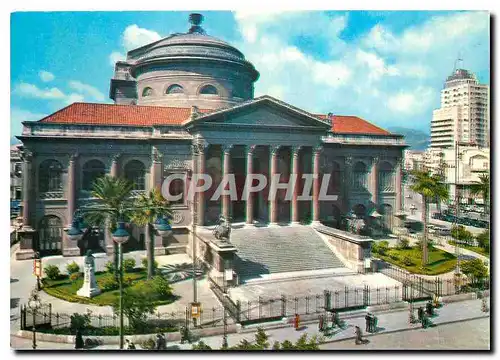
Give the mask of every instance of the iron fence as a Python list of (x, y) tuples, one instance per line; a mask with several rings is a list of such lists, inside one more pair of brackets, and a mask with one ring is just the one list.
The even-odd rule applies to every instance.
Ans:
[(379, 272), (400, 282), (403, 284), (403, 301), (423, 299), (430, 298), (435, 295), (438, 296), (447, 296), (489, 289), (489, 279), (474, 279), (462, 277), (445, 279), (438, 277), (431, 279), (412, 274), (400, 268), (394, 266), (386, 262), (379, 261)]
[(367, 286), (360, 288), (352, 288), (346, 287), (342, 289), (326, 290), (321, 294), (309, 295), (297, 297), (292, 297), (284, 295), (278, 298), (266, 298), (260, 297), (254, 301), (249, 301), (241, 303), (237, 302), (240, 311), (239, 316), (240, 323), (244, 324), (249, 322), (266, 321), (297, 315), (305, 315), (322, 313), (335, 310), (339, 312), (357, 309), (361, 309), (373, 305), (379, 305), (402, 301), (402, 286), (397, 286), (379, 287), (374, 288)]
[[(33, 319), (33, 311), (25, 305), (20, 306), (20, 326), (21, 330), (32, 329), (34, 323), (36, 328), (41, 329), (45, 329), (62, 330), (67, 328), (71, 328), (71, 319), (74, 314), (52, 312), (50, 305), (36, 311)], [(155, 332), (155, 329), (164, 328), (168, 328), (174, 331), (179, 330), (183, 326), (193, 329), (194, 325), (190, 307), (169, 312), (157, 312), (146, 316), (141, 328), (144, 333)], [(222, 326), (224, 309), (221, 306), (209, 308), (201, 308), (200, 315), (197, 321), (197, 327), (202, 328)], [(89, 313), (87, 318), (91, 321), (86, 327), (90, 329), (100, 329), (104, 328), (117, 329), (120, 323), (119, 318), (116, 314), (95, 314)], [(124, 315), (124, 327), (128, 328), (131, 324), (128, 318)], [(228, 318), (228, 324), (234, 324), (234, 319)]]

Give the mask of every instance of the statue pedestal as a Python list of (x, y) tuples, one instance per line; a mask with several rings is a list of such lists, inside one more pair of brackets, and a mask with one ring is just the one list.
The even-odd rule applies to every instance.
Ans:
[(95, 276), (94, 267), (94, 257), (89, 253), (85, 259), (84, 272), (84, 282), (82, 287), (77, 291), (77, 295), (83, 297), (91, 298), (101, 293), (100, 289), (98, 288)]

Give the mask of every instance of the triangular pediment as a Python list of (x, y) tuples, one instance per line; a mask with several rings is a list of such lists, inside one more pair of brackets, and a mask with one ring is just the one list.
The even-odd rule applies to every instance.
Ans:
[(328, 130), (330, 126), (327, 122), (317, 118), (309, 113), (273, 98), (266, 96), (254, 100), (228, 109), (221, 110), (208, 114), (202, 116), (192, 122), (192, 124), (209, 124), (214, 125), (219, 124), (232, 125), (240, 125), (256, 127), (266, 127), (301, 128), (299, 127), (309, 128), (313, 127), (324, 130)]

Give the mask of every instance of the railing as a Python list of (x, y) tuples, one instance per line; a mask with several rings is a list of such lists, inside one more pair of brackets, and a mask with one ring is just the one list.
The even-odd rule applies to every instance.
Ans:
[[(147, 315), (142, 325), (142, 333), (154, 333), (155, 329), (168, 328), (174, 331), (180, 330), (181, 327), (186, 325), (190, 328), (194, 328), (194, 325), (189, 306), (183, 309), (179, 309), (175, 311), (162, 313), (158, 312), (153, 314)], [(50, 304), (35, 312), (35, 325), (37, 329), (47, 329), (56, 333), (66, 333), (70, 332), (72, 314), (62, 313), (52, 313)], [(84, 331), (84, 335), (94, 333), (103, 333), (102, 329), (107, 329), (109, 335), (113, 334), (114, 329), (116, 333), (120, 323), (119, 316), (114, 314), (110, 315), (90, 314), (89, 317), (90, 322)], [(217, 307), (207, 308), (202, 307), (199, 318), (197, 323), (197, 327), (202, 328), (222, 326), (224, 309), (220, 306)], [(25, 305), (20, 306), (20, 326), (21, 330), (25, 330), (32, 329), (33, 323), (33, 311)], [(124, 320), (124, 327), (128, 328), (131, 323), (125, 315)], [(234, 319), (228, 318), (227, 320), (229, 324), (234, 324)]]
[(63, 191), (53, 191), (49, 192), (44, 192), (39, 194), (40, 199), (60, 199), (64, 198), (64, 194)]

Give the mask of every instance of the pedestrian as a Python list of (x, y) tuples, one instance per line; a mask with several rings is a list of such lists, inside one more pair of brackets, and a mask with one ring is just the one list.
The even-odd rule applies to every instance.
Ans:
[(426, 305), (426, 311), (429, 316), (432, 316), (433, 314), (433, 306), (431, 301), (429, 300)]
[(156, 350), (162, 350), (162, 335), (158, 333), (156, 336), (157, 340), (156, 338)]
[(371, 318), (370, 313), (367, 313), (366, 317), (365, 315), (365, 330), (366, 332), (370, 332), (370, 329), (371, 325), (370, 327)]
[(332, 311), (332, 315), (331, 319), (332, 323), (332, 328), (336, 326), (337, 321), (336, 316), (337, 315), (335, 311)]
[(362, 343), (363, 341), (362, 339), (362, 335), (361, 330), (359, 326), (355, 326), (355, 344), (358, 345)]
[(319, 315), (319, 331), (322, 332), (324, 331), (324, 315)]
[(83, 349), (84, 347), (84, 343), (82, 335), (81, 330), (77, 330), (76, 332), (75, 341), (75, 349)]
[(130, 350), (134, 350), (136, 349), (134, 344), (128, 339), (124, 340), (126, 341), (126, 345), (125, 348)]
[(297, 330), (298, 331), (300, 327), (300, 318), (299, 314), (295, 314), (294, 321), (294, 326), (295, 330)]
[(422, 321), (423, 315), (423, 309), (424, 308), (420, 307), (418, 309), (418, 320), (421, 321)]

